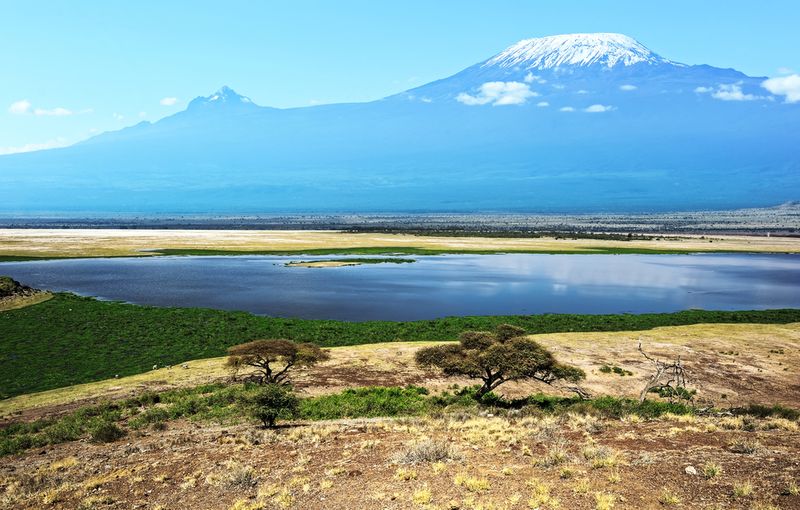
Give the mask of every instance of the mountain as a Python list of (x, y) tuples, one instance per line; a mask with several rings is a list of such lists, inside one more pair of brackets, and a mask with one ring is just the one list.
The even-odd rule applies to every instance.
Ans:
[(616, 212), (715, 209), (767, 206), (800, 198), (800, 158), (795, 147), (800, 126), (800, 105), (788, 104), (762, 87), (765, 77), (750, 77), (736, 70), (673, 62), (621, 34), (572, 34), (524, 40), (450, 77), (373, 102), (281, 109), (264, 107), (226, 87), (206, 97), (195, 98), (185, 110), (154, 123), (144, 122), (122, 130), (103, 134), (66, 148), (0, 157), (0, 212), (50, 211), (251, 213), (285, 211), (459, 211)]

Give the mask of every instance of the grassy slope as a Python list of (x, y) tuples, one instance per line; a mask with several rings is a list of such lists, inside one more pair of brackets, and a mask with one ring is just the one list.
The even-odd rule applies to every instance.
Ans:
[(403, 340), (452, 340), (463, 330), (490, 329), (503, 322), (519, 325), (531, 333), (578, 331), (611, 331), (642, 330), (660, 326), (706, 323), (781, 323), (800, 322), (800, 310), (743, 311), (739, 312), (691, 311), (668, 314), (619, 315), (551, 315), (476, 317), (456, 317), (414, 322), (353, 322), (268, 318), (241, 312), (230, 312), (206, 309), (146, 307), (113, 302), (104, 302), (68, 294), (56, 294), (53, 299), (37, 305), (0, 313), (0, 393), (3, 397), (145, 372), (154, 365), (177, 364), (182, 361), (223, 355), (228, 346), (258, 338), (283, 338), (312, 341), (324, 346), (352, 345)]

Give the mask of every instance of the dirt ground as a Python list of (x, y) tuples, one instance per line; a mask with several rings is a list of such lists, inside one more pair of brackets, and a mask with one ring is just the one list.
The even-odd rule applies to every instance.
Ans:
[(454, 415), (437, 418), (392, 420), (353, 420), (312, 424), (296, 424), (270, 432), (250, 425), (223, 427), (173, 421), (164, 431), (148, 431), (111, 444), (69, 443), (0, 460), (0, 506), (10, 509), (37, 508), (72, 509), (132, 508), (151, 509), (484, 509), (605, 509), (692, 508), (737, 509), (800, 508), (797, 485), (800, 481), (800, 436), (796, 423), (778, 419), (747, 421), (729, 417), (702, 418), (669, 416), (654, 421), (626, 420), (604, 421), (576, 414), (561, 416), (505, 417)]
[(800, 238), (733, 236), (714, 236), (708, 239), (689, 235), (659, 240), (616, 241), (588, 239), (444, 237), (365, 233), (360, 234), (331, 231), (289, 231), (161, 230), (66, 229), (0, 229), (0, 256), (45, 256), (60, 257), (142, 255), (158, 249), (198, 249), (244, 251), (294, 250), (336, 248), (373, 247), (409, 247), (444, 250), (524, 250), (548, 252), (557, 251), (588, 251), (599, 248), (641, 248), (654, 250), (727, 251), (800, 253)]

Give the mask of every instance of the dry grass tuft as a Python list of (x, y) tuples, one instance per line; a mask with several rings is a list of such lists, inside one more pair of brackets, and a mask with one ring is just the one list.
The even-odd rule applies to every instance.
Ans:
[(738, 438), (729, 443), (729, 450), (734, 453), (747, 454), (754, 454), (762, 452), (764, 449), (760, 442), (754, 439)]
[(427, 439), (414, 444), (393, 457), (392, 462), (399, 464), (412, 464), (425, 463), (444, 462), (462, 460), (463, 456), (450, 442), (442, 440)]

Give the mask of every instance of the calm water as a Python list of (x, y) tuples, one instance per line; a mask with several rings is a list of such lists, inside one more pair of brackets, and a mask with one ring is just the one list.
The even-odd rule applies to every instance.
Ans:
[(416, 264), (387, 264), (334, 268), (283, 267), (286, 261), (333, 258), (303, 256), (171, 257), (38, 261), (0, 264), (0, 274), (7, 274), (30, 286), (157, 306), (193, 306), (245, 311), (272, 316), (356, 320), (413, 320), (455, 315), (531, 314), (548, 312), (571, 313), (665, 312), (693, 308), (716, 309), (748, 309), (800, 307), (800, 256), (788, 255), (512, 255), (455, 255), (416, 257)]

